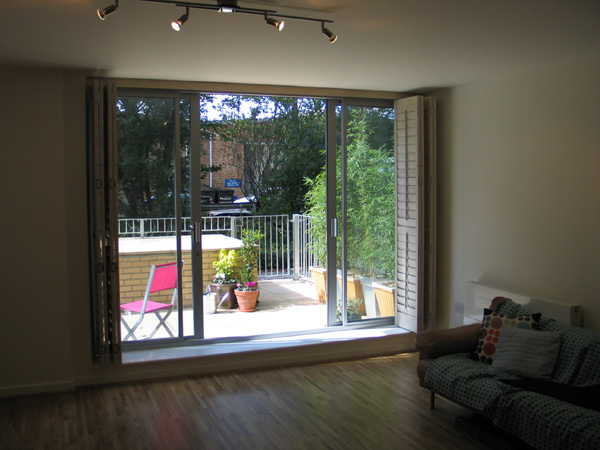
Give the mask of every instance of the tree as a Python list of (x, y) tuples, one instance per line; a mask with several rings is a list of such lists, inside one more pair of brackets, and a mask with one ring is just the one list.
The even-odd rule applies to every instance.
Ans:
[[(393, 149), (383, 147), (375, 148), (371, 146), (373, 132), (370, 127), (374, 116), (367, 108), (350, 109), (347, 137), (347, 214), (348, 220), (346, 229), (347, 239), (347, 260), (349, 269), (357, 274), (366, 274), (372, 276), (385, 276), (393, 273), (395, 240), (394, 231), (394, 170)], [(306, 196), (307, 214), (312, 217), (312, 250), (321, 263), (326, 262), (326, 174), (324, 170), (314, 178), (305, 180), (308, 190)], [(336, 176), (337, 188), (337, 210), (341, 210), (341, 148), (337, 148)], [(337, 264), (341, 266), (341, 253), (338, 245)], [(338, 229), (338, 235), (342, 235)]]
[[(174, 151), (174, 121), (175, 111), (173, 98), (148, 98), (120, 97), (117, 103), (117, 136), (119, 195), (119, 216), (132, 218), (153, 217), (173, 217), (175, 209), (174, 194), (175, 190), (175, 157), (180, 156), (180, 176), (182, 193), (189, 192), (190, 168), (190, 131), (191, 111), (189, 100), (182, 100), (180, 106), (180, 148), (178, 154)], [(202, 179), (210, 172), (220, 170), (219, 166), (204, 166), (200, 169)], [(183, 215), (189, 215), (189, 203), (183, 202)], [(204, 104), (211, 100), (211, 96), (204, 96)]]
[(320, 173), (325, 164), (325, 101), (318, 99), (303, 98), (305, 99), (281, 99), (281, 109), (286, 113), (281, 115), (276, 122), (276, 132), (279, 137), (279, 150), (276, 155), (274, 170), (266, 174), (265, 182), (272, 188), (270, 194), (263, 202), (266, 213), (286, 213), (291, 214), (304, 212), (306, 208), (305, 201), (307, 187), (303, 180), (307, 177), (313, 177)]
[(212, 124), (213, 130), (219, 134), (223, 140), (242, 145), (243, 153), (232, 162), (238, 169), (239, 178), (244, 180), (242, 190), (245, 196), (256, 196), (260, 212), (267, 214), (298, 213), (304, 211), (304, 198), (307, 188), (303, 180), (307, 177), (314, 177), (319, 173), (325, 162), (323, 152), (325, 138), (324, 121), (324, 101), (317, 99), (295, 98), (227, 96), (222, 101), (218, 109), (222, 119)]
[(119, 215), (127, 217), (167, 217), (173, 215), (173, 202), (169, 200), (169, 193), (173, 194), (174, 184), (174, 108), (172, 99), (146, 98), (135, 98), (125, 97), (119, 99), (117, 104), (118, 158), (119, 200)]

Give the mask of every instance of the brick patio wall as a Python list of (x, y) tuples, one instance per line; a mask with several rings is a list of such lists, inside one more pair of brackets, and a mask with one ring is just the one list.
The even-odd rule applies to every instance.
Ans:
[[(176, 261), (176, 252), (164, 252), (148, 253), (139, 253), (120, 254), (119, 260), (120, 302), (125, 303), (143, 299), (151, 266), (168, 263)], [(183, 301), (184, 307), (192, 307), (192, 279), (191, 256), (189, 251), (184, 251), (181, 256), (185, 262), (182, 273), (183, 293)], [(203, 286), (207, 286), (212, 280), (216, 272), (212, 263), (218, 259), (219, 250), (204, 250), (203, 255)], [(165, 293), (155, 293), (151, 295), (151, 300), (156, 301), (170, 302), (172, 297), (172, 291), (165, 291)]]

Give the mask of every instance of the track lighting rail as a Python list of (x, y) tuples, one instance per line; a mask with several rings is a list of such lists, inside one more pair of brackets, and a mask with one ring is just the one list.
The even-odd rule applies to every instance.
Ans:
[[(274, 19), (287, 19), (317, 22), (321, 22), (321, 31), (329, 40), (332, 43), (337, 40), (337, 36), (325, 27), (325, 23), (332, 24), (333, 20), (292, 15), (280, 14), (275, 10), (266, 9), (250, 8), (239, 6), (237, 0), (218, 0), (216, 4), (200, 3), (176, 0), (137, 0), (139, 1), (155, 3), (171, 4), (177, 7), (185, 8), (185, 13), (178, 20), (171, 22), (172, 28), (176, 31), (180, 31), (184, 23), (188, 20), (190, 9), (199, 9), (216, 11), (224, 13), (238, 13), (264, 16), (266, 24), (276, 27), (280, 32), (284, 26), (284, 21)], [(117, 11), (119, 0), (115, 0), (115, 3), (104, 8), (97, 9), (97, 13), (100, 19), (104, 20), (107, 16)]]

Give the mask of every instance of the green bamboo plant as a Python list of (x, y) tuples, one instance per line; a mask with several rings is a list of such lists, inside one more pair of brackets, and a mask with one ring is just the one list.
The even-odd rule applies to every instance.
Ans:
[[(357, 274), (362, 274), (374, 277), (389, 277), (393, 273), (395, 245), (394, 226), (395, 204), (394, 177), (394, 160), (389, 151), (383, 148), (373, 149), (369, 144), (367, 122), (359, 110), (351, 111), (348, 130), (347, 165), (347, 206), (348, 210), (347, 239), (347, 262), (349, 270)], [(309, 188), (306, 196), (307, 214), (312, 217), (312, 238), (311, 249), (322, 264), (326, 261), (326, 175), (324, 170), (314, 178), (305, 180)], [(338, 147), (337, 176), (338, 189), (337, 202), (338, 211), (340, 207), (341, 152)], [(341, 258), (338, 245), (337, 262), (340, 267)]]

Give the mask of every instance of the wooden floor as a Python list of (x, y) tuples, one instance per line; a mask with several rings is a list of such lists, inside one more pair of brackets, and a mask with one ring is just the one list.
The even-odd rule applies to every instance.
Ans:
[(470, 414), (459, 406), (438, 397), (435, 411), (428, 410), (428, 392), (418, 386), (416, 374), (417, 354), (410, 354), (360, 360), (276, 369), (79, 389), (77, 392), (0, 400), (0, 449), (7, 449), (245, 449), (449, 449), (464, 450), (488, 448), (453, 426), (456, 416)]

